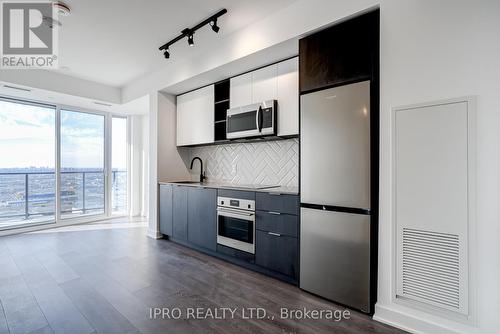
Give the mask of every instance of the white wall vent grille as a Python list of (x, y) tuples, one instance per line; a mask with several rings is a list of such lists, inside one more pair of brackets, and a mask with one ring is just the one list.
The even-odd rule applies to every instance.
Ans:
[(402, 245), (403, 254), (402, 283), (403, 294), (438, 306), (459, 311), (460, 307), (459, 241), (458, 235), (447, 234), (420, 230), (415, 229), (403, 228)]

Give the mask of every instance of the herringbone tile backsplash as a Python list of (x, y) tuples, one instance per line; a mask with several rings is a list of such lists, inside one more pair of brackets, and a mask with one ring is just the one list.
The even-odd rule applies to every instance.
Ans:
[[(206, 171), (207, 181), (228, 181), (237, 184), (258, 184), (288, 186), (294, 187), (298, 186), (299, 146), (298, 139), (288, 139), (284, 140), (267, 141), (252, 143), (239, 143), (189, 148), (184, 153), (188, 156), (189, 162), (194, 156), (198, 156), (204, 161), (204, 167)], [(194, 170), (199, 171), (198, 166)]]

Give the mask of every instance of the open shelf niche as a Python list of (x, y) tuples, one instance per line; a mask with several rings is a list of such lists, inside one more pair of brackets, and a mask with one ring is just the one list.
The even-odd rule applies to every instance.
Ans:
[(214, 138), (215, 142), (227, 140), (226, 135), (226, 121), (227, 109), (229, 109), (230, 84), (229, 79), (219, 82), (214, 85), (214, 105), (215, 103), (214, 112)]

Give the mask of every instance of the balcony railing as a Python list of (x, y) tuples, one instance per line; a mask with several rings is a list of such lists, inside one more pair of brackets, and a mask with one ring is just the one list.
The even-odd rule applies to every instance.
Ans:
[[(55, 215), (55, 172), (9, 172), (0, 174), (0, 221), (11, 220), (24, 220)], [(105, 192), (104, 173), (100, 171), (61, 171), (60, 195), (61, 203), (61, 215), (68, 215), (94, 213), (104, 213)], [(113, 170), (112, 175), (112, 211), (125, 211), (127, 204), (127, 171)]]

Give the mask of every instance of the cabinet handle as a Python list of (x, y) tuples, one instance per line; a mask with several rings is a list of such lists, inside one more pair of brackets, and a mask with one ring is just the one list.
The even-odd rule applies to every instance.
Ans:
[(281, 213), (272, 211), (268, 211), (269, 214), (278, 215), (282, 214)]
[(279, 196), (282, 194), (278, 193), (268, 193), (269, 195), (274, 196)]
[(278, 236), (276, 237), (281, 237), (281, 234), (272, 232), (268, 232), (269, 235)]

